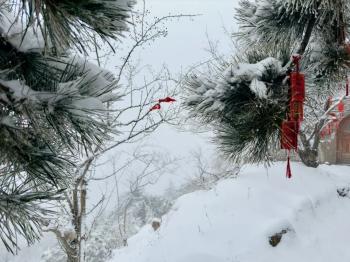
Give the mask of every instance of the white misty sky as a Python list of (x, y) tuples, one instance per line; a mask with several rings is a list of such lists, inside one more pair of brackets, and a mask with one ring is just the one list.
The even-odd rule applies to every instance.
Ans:
[(168, 27), (169, 35), (164, 39), (158, 40), (144, 53), (142, 57), (144, 61), (156, 66), (165, 63), (174, 71), (178, 71), (200, 61), (205, 59), (208, 55), (205, 50), (207, 47), (206, 31), (211, 39), (221, 41), (221, 51), (229, 51), (229, 38), (224, 34), (223, 25), (229, 30), (235, 28), (233, 16), (234, 8), (237, 4), (239, 0), (147, 0), (147, 6), (153, 16), (160, 17), (169, 14), (202, 14), (192, 20), (185, 18), (177, 20), (168, 23)]
[[(134, 60), (139, 58), (142, 65), (150, 65), (156, 70), (166, 64), (174, 76), (181, 72), (187, 72), (190, 67), (203, 61), (206, 61), (210, 56), (206, 50), (208, 47), (208, 36), (213, 42), (218, 42), (218, 46), (220, 53), (224, 53), (229, 56), (232, 51), (232, 44), (230, 39), (225, 30), (231, 32), (236, 29), (234, 18), (234, 8), (238, 5), (238, 0), (146, 0), (146, 9), (150, 11), (148, 18), (151, 22), (153, 17), (162, 17), (167, 15), (188, 14), (199, 14), (192, 19), (185, 17), (168, 21), (165, 25), (168, 30), (168, 35), (164, 38), (158, 39), (149, 46), (138, 50), (134, 56)], [(160, 180), (157, 184), (148, 190), (152, 193), (162, 193), (172, 180), (175, 185), (180, 184), (187, 178), (193, 176), (195, 170), (191, 161), (191, 152), (201, 150), (206, 158), (212, 158), (216, 155), (215, 146), (211, 141), (210, 134), (203, 134), (199, 135), (188, 132), (181, 132), (175, 128), (163, 125), (143, 143), (148, 145), (156, 146), (155, 150), (160, 151), (178, 158), (186, 158), (186, 161), (182, 161), (176, 170), (169, 170)], [(102, 183), (94, 185), (89, 185), (91, 196), (106, 191), (106, 185)], [(113, 73), (115, 67), (118, 63), (118, 56), (120, 56), (120, 49), (116, 56), (110, 57), (107, 66)], [(107, 166), (102, 170), (98, 170), (98, 174), (105, 174), (110, 171)], [(142, 10), (143, 5), (141, 0), (139, 0), (135, 10)], [(124, 38), (121, 46), (128, 46), (128, 40)], [(119, 153), (116, 151), (109, 153), (107, 157), (111, 157)]]

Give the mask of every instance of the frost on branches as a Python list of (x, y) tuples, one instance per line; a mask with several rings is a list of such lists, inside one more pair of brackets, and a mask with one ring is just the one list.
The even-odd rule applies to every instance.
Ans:
[[(260, 144), (262, 136), (266, 141), (276, 137), (280, 122), (283, 118), (285, 114), (286, 96), (286, 86), (283, 82), (284, 76), (281, 62), (275, 58), (269, 57), (256, 63), (234, 63), (227, 65), (221, 69), (213, 69), (210, 74), (193, 73), (186, 81), (188, 96), (185, 103), (192, 116), (197, 117), (205, 123), (212, 124), (217, 132), (217, 138), (223, 150), (227, 153), (229, 157), (239, 160), (242, 154), (247, 154), (245, 161), (249, 162), (264, 159), (264, 152), (261, 151), (263, 146), (269, 146)], [(268, 117), (271, 113), (277, 111), (277, 117), (272, 119)], [(259, 125), (266, 128), (258, 129)]]
[[(84, 260), (88, 262), (102, 262), (106, 261), (111, 257), (113, 250), (127, 245), (127, 239), (138, 232), (142, 227), (148, 224), (150, 226), (153, 217), (161, 217), (170, 210), (172, 202), (162, 197), (149, 195), (141, 191), (125, 194), (121, 199), (122, 205), (116, 210), (107, 215), (99, 216), (94, 222), (92, 227), (85, 236)], [(41, 257), (41, 262), (63, 262), (67, 261), (67, 256), (60, 246), (58, 245), (47, 249)], [(59, 218), (56, 225), (64, 228), (66, 223), (67, 226), (64, 232), (67, 236), (75, 231), (69, 229), (69, 219), (67, 216), (65, 224)]]
[(112, 74), (93, 65), (71, 52), (72, 48), (85, 52), (89, 48), (88, 43), (93, 43), (92, 35), (97, 34), (102, 40), (117, 38), (127, 26), (128, 13), (134, 1), (89, 0), (76, 2), (66, 1), (2, 1), (0, 13), (0, 130), (0, 212), (2, 219), (0, 223), (0, 236), (8, 251), (15, 252), (17, 247), (18, 235), (22, 235), (29, 244), (38, 239), (43, 220), (51, 215), (50, 211), (42, 209), (39, 202), (57, 199), (59, 193), (70, 184), (75, 161), (80, 154), (90, 152), (101, 145), (109, 137), (111, 130), (107, 123), (108, 112), (106, 104), (117, 100), (119, 96), (115, 91), (118, 87)]
[(277, 60), (271, 57), (263, 60), (255, 64), (240, 63), (235, 65), (229, 65), (226, 69), (213, 80), (203, 75), (203, 76), (192, 75), (188, 81), (191, 93), (186, 102), (187, 106), (196, 107), (193, 109), (209, 115), (214, 115), (215, 113), (219, 116), (227, 110), (227, 97), (228, 93), (246, 93), (258, 99), (267, 99), (272, 96), (273, 89), (265, 84), (264, 79), (270, 74), (279, 75), (282, 70), (281, 63)]

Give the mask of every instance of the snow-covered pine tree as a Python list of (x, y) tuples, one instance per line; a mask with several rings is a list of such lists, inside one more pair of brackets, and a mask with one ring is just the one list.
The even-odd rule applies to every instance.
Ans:
[(237, 161), (254, 162), (270, 160), (269, 152), (274, 148), (278, 148), (280, 139), (279, 132), (282, 120), (286, 118), (288, 107), (288, 74), (293, 66), (290, 59), (293, 54), (298, 54), (302, 56), (301, 70), (305, 73), (307, 82), (306, 117), (300, 133), (301, 143), (298, 153), (304, 163), (309, 166), (317, 167), (317, 150), (320, 138), (319, 133), (327, 119), (321, 116), (325, 113), (324, 105), (328, 96), (339, 89), (339, 84), (343, 84), (350, 65), (349, 46), (346, 39), (349, 28), (350, 17), (349, 2), (344, 0), (329, 1), (325, 0), (241, 0), (237, 9), (235, 17), (239, 25), (239, 31), (232, 36), (237, 43), (238, 48), (236, 57), (230, 62), (221, 61), (217, 60), (209, 66), (209, 71), (204, 72), (199, 70), (189, 75), (186, 82), (188, 97), (185, 104), (193, 116), (199, 118), (202, 122), (213, 126), (220, 146), (228, 156)]
[(134, 0), (81, 0), (77, 1), (61, 0), (25, 0), (7, 1), (0, 2), (0, 178), (0, 238), (9, 251), (16, 252), (20, 235), (30, 244), (37, 240), (45, 217), (51, 215), (50, 210), (42, 207), (41, 202), (57, 199), (60, 193), (71, 181), (75, 160), (80, 154), (88, 152), (99, 146), (109, 137), (111, 130), (107, 123), (107, 103), (115, 101), (119, 97), (113, 91), (118, 87), (111, 73), (101, 69), (74, 54), (74, 49), (86, 53), (95, 41), (96, 35), (106, 41), (117, 38), (127, 29), (127, 19)]

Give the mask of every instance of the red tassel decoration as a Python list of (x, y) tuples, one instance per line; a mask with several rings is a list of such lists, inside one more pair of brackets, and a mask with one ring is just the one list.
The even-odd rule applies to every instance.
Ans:
[(287, 165), (286, 172), (286, 176), (289, 180), (292, 176), (292, 175), (290, 163), (290, 150), (288, 150)]

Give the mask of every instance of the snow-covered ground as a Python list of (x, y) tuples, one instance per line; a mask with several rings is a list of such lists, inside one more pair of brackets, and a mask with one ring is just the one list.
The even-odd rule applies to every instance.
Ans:
[[(128, 247), (115, 251), (113, 257), (109, 262), (262, 262), (266, 261), (303, 262), (317, 261), (322, 262), (350, 261), (350, 198), (338, 196), (337, 189), (350, 186), (350, 166), (329, 166), (323, 165), (316, 169), (306, 167), (298, 163), (292, 163), (293, 178), (289, 180), (285, 178), (285, 163), (277, 163), (268, 168), (261, 166), (247, 166), (243, 168), (239, 177), (222, 181), (210, 191), (200, 191), (185, 195), (176, 202), (171, 212), (162, 218), (162, 225), (155, 233), (150, 225), (142, 228), (140, 232), (128, 241)], [(275, 248), (269, 244), (269, 236), (282, 231), (287, 228), (287, 234), (283, 235), (281, 242)]]

